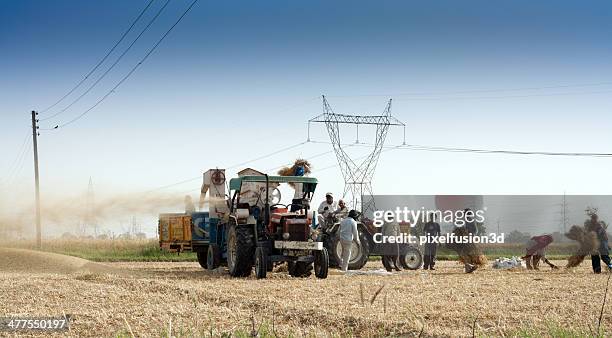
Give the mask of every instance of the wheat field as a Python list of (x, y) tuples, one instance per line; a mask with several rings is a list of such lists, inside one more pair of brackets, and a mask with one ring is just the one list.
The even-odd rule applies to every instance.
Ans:
[[(468, 275), (462, 273), (462, 266), (455, 262), (439, 262), (436, 271), (405, 271), (388, 276), (372, 275), (345, 276), (334, 270), (326, 280), (293, 278), (282, 272), (271, 273), (266, 280), (230, 278), (224, 270), (207, 272), (193, 262), (139, 262), (95, 263), (75, 257), (13, 249), (0, 249), (1, 256), (10, 258), (11, 263), (0, 263), (0, 316), (55, 316), (69, 313), (74, 319), (68, 336), (138, 337), (146, 336), (161, 337), (258, 336), (424, 336), (473, 336), (585, 336), (595, 334), (609, 274), (593, 275), (586, 263), (572, 270), (549, 271), (547, 267), (539, 271), (497, 271), (488, 267)], [(612, 327), (612, 320), (605, 308), (600, 333)], [(381, 264), (371, 261), (364, 270), (378, 270)]]

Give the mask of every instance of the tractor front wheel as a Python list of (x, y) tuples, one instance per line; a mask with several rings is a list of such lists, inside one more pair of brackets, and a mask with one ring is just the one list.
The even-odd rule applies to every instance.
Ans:
[(206, 266), (208, 270), (212, 270), (217, 269), (220, 265), (220, 253), (218, 245), (214, 244), (210, 244), (208, 248), (207, 253), (207, 264)]
[(265, 249), (261, 247), (257, 247), (255, 251), (255, 269), (256, 277), (257, 279), (261, 279), (266, 278), (266, 276), (268, 268), (268, 264), (267, 253)]
[(329, 257), (327, 249), (323, 248), (322, 250), (314, 252), (314, 266), (315, 276), (318, 278), (323, 279), (327, 278), (328, 274), (329, 266)]
[(247, 277), (252, 273), (254, 250), (253, 237), (252, 229), (248, 227), (241, 227), (234, 224), (230, 224), (228, 229), (227, 244), (227, 262), (230, 275), (234, 277)]

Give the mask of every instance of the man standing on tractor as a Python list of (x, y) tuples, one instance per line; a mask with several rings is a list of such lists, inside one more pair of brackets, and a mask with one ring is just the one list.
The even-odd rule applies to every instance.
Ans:
[(358, 214), (356, 210), (350, 210), (347, 217), (340, 223), (339, 232), (340, 240), (342, 251), (342, 256), (341, 254), (342, 261), (340, 267), (343, 272), (347, 272), (351, 254), (353, 240), (357, 241), (357, 245), (361, 245), (358, 232), (357, 226), (357, 222)]
[(333, 196), (331, 192), (327, 192), (329, 193), (326, 193), (326, 199), (319, 206), (317, 210), (318, 214), (318, 218), (319, 224), (325, 224), (326, 218), (332, 214), (335, 210), (337, 206), (333, 199)]

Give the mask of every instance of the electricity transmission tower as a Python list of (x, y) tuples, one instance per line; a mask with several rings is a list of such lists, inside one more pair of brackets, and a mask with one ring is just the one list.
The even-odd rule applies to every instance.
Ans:
[(562, 228), (563, 233), (564, 235), (567, 231), (567, 226), (569, 222), (568, 211), (568, 205), (565, 192), (564, 192), (562, 200), (562, 202), (560, 205), (561, 209), (560, 214), (561, 215), (560, 224)]
[[(310, 130), (310, 123), (321, 123), (325, 124), (343, 176), (345, 185), (343, 194), (343, 198), (349, 198), (349, 203), (353, 208), (362, 212), (374, 210), (375, 207), (373, 197), (363, 204), (363, 195), (372, 195), (372, 181), (376, 167), (388, 133), (390, 126), (401, 126), (404, 130), (404, 145), (405, 143), (405, 124), (391, 115), (391, 98), (381, 115), (352, 115), (335, 113), (324, 96), (322, 96), (323, 106), (323, 113), (313, 118), (308, 121), (308, 134)], [(344, 124), (355, 125), (357, 130), (357, 143), (359, 143), (359, 125), (371, 125), (376, 127), (375, 141), (372, 150), (365, 157), (353, 158), (344, 150), (341, 140), (340, 126)]]

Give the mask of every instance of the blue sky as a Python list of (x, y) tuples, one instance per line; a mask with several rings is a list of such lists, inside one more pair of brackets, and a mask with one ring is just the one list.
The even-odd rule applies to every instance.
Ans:
[[(446, 146), (558, 151), (610, 152), (612, 73), (612, 3), (605, 1), (504, 1), (430, 1), (249, 2), (245, 1), (208, 2), (201, 0), (144, 64), (113, 95), (79, 121), (57, 131), (42, 131), (40, 142), (43, 199), (82, 194), (91, 176), (98, 195), (138, 192), (194, 177), (207, 168), (233, 165), (305, 140), (307, 119), (321, 113), (320, 95), (325, 93), (337, 113), (381, 113), (388, 98), (394, 98), (393, 114), (408, 124), (407, 143)], [(10, 213), (33, 201), (31, 151), (21, 161), (15, 161), (29, 126), (29, 110), (41, 110), (61, 97), (95, 65), (143, 8), (147, 1), (2, 1), (0, 9), (0, 118), (4, 127), (0, 139), (0, 209)], [(612, 193), (611, 158), (559, 158), (466, 154), (398, 150), (382, 153), (373, 189), (380, 194), (509, 194)], [(70, 109), (40, 126), (51, 127), (76, 117), (108, 91), (140, 59), (190, 2), (174, 0), (113, 71), (88, 95)], [(336, 163), (332, 154), (314, 159), (315, 174), (321, 181), (320, 191), (342, 191), (342, 181), (338, 167), (315, 172)], [(307, 144), (250, 165), (260, 169), (274, 168), (299, 156), (309, 157), (330, 148), (324, 144)], [(156, 0), (134, 30), (138, 31), (165, 1)], [(200, 186), (197, 180), (163, 190), (181, 193)], [(401, 143), (401, 130), (391, 130), (387, 144)], [(313, 137), (322, 141), (328, 140), (322, 125), (314, 127)], [(342, 130), (348, 143), (355, 139), (355, 130)], [(361, 132), (363, 142), (372, 141), (367, 129)], [(118, 51), (136, 35), (130, 33)], [(69, 103), (72, 96), (45, 116)], [(113, 62), (116, 52), (100, 69)]]

